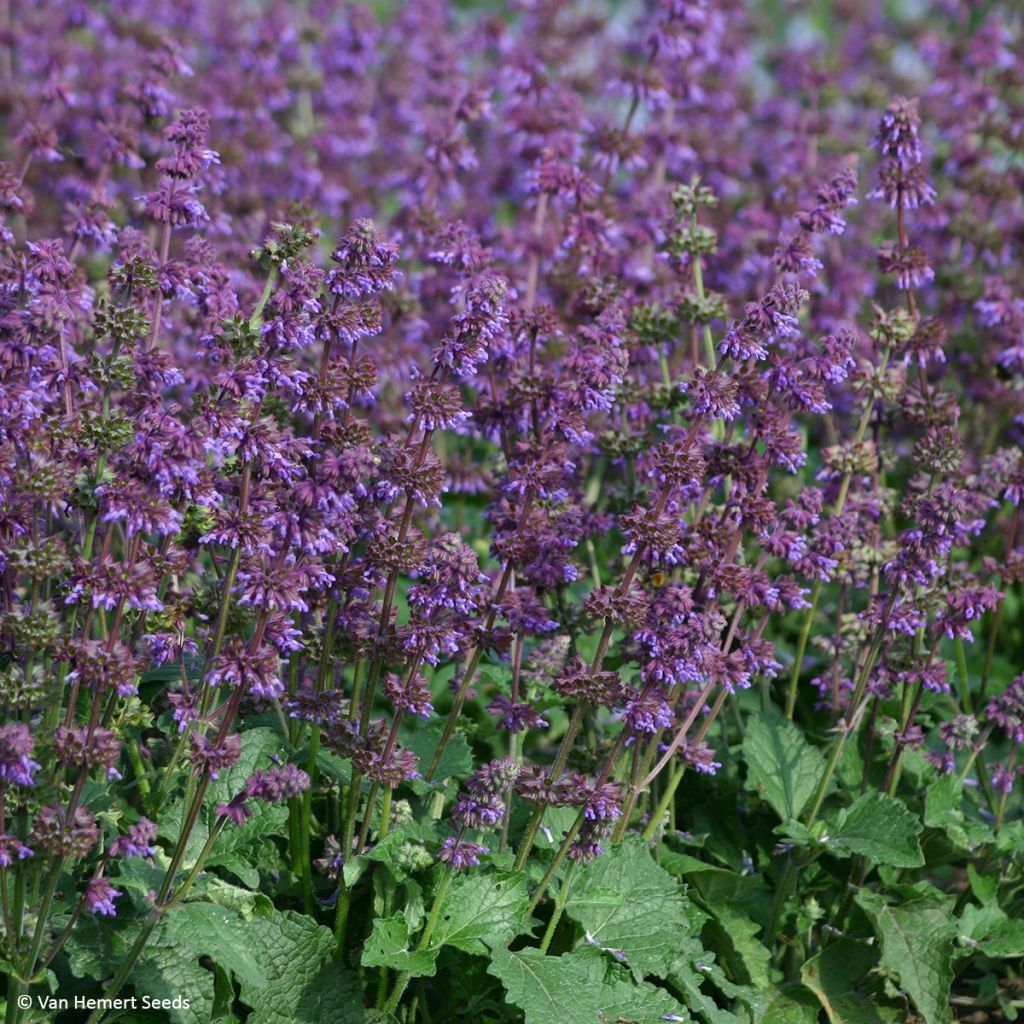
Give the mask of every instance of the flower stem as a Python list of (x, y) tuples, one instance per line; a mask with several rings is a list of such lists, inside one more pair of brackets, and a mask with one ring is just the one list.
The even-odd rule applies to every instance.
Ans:
[(541, 942), (540, 949), (542, 953), (547, 954), (551, 941), (563, 914), (568, 895), (575, 863), (570, 862), (565, 874), (562, 885), (559, 891), (555, 907)]

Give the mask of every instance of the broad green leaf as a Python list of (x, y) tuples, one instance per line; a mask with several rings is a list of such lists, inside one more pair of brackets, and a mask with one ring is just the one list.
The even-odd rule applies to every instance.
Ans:
[(813, 831), (797, 821), (790, 820), (784, 822), (773, 830), (773, 834), (777, 835), (782, 841), (802, 849), (810, 849), (819, 847), (821, 833), (820, 828), (822, 823), (818, 822)]
[(874, 965), (876, 953), (867, 943), (843, 939), (828, 946), (806, 962), (801, 969), (801, 980), (818, 998), (831, 1024), (880, 1024), (880, 1018), (867, 997), (858, 995), (855, 990), (865, 979)]
[(697, 1014), (708, 1024), (739, 1024), (739, 1019), (735, 1013), (719, 1007), (715, 999), (704, 988), (706, 982), (714, 983), (721, 978), (721, 969), (714, 964), (714, 954), (705, 950), (698, 938), (686, 940), (683, 954), (676, 958), (669, 972), (668, 979), (674, 988), (680, 992), (688, 1009)]
[(136, 921), (126, 925), (119, 920), (83, 914), (72, 931), (65, 946), (71, 972), (76, 977), (102, 979), (112, 975), (127, 956), (142, 924)]
[(663, 848), (660, 863), (663, 868), (686, 879), (707, 905), (712, 906), (731, 901), (737, 905), (755, 902), (762, 897), (770, 900), (769, 890), (761, 876), (757, 874), (742, 874), (734, 870), (705, 862), (684, 854), (673, 853)]
[(920, 820), (899, 801), (881, 792), (862, 794), (851, 806), (840, 811), (835, 830), (827, 842), (830, 850), (862, 855), (876, 864), (884, 864), (896, 867), (918, 867), (925, 862), (917, 836), (923, 831)]
[(963, 785), (960, 779), (953, 775), (945, 775), (929, 784), (925, 797), (924, 824), (930, 828), (942, 829), (950, 841), (961, 849), (973, 850), (992, 841), (994, 837), (989, 826), (980, 821), (969, 818), (964, 812)]
[(431, 942), (431, 949), (448, 944), (471, 954), (486, 955), (489, 947), (506, 945), (514, 935), (526, 930), (522, 919), (530, 902), (523, 872), (501, 873), (474, 872), (459, 876), (452, 882), (445, 897), (440, 917)]
[(337, 782), (347, 785), (351, 782), (351, 760), (343, 759), (327, 750), (319, 749), (316, 762), (319, 773), (327, 776)]
[(962, 800), (963, 782), (956, 774), (945, 774), (928, 785), (925, 797), (924, 824), (932, 828), (943, 828), (952, 821), (959, 819)]
[(214, 976), (210, 971), (200, 965), (194, 957), (183, 956), (179, 946), (147, 945), (145, 952), (130, 974), (130, 980), (136, 992), (154, 1000), (168, 1000), (157, 1008), (166, 1010), (173, 1024), (207, 1024), (211, 1017), (214, 1003)]
[(256, 987), (243, 980), (240, 986), (240, 999), (253, 1010), (246, 1024), (364, 1024), (366, 1018), (361, 991), (355, 975), (332, 958), (334, 939), (332, 932), (303, 915), (291, 911), (254, 917), (246, 926), (250, 934), (250, 945), (265, 981), (265, 986)]
[(967, 865), (967, 873), (972, 892), (984, 904), (992, 903), (996, 900), (998, 892), (999, 882), (998, 874), (981, 875), (972, 863)]
[(241, 855), (233, 852), (219, 854), (209, 862), (209, 866), (219, 867), (228, 872), (250, 889), (256, 889), (259, 884), (259, 871), (245, 860)]
[(762, 927), (753, 921), (729, 900), (715, 904), (712, 908), (713, 917), (706, 927), (709, 935), (713, 937), (712, 945), (720, 951), (720, 960), (734, 982), (743, 985), (751, 985), (764, 992), (771, 987), (771, 952), (756, 938)]
[[(181, 834), (184, 813), (183, 801), (179, 799), (162, 808), (157, 824), (159, 837), (166, 840), (167, 849), (174, 849)], [(194, 865), (209, 836), (209, 831), (205, 818), (201, 813), (190, 833), (181, 867), (182, 870), (188, 870)], [(132, 864), (133, 860), (125, 863)]]
[(981, 907), (970, 904), (964, 908), (959, 921), (958, 935), (966, 946), (976, 948), (989, 957), (1024, 957), (1024, 921), (1009, 918), (1005, 912), (993, 904)]
[(1024, 822), (1019, 819), (1004, 823), (997, 836), (994, 837), (996, 852), (1000, 854), (1017, 854), (1024, 846)]
[(408, 924), (403, 914), (399, 913), (388, 918), (375, 920), (371, 933), (364, 946), (361, 959), (362, 966), (372, 967), (387, 967), (406, 972), (413, 977), (435, 975), (438, 949), (415, 950), (411, 948), (411, 941)]
[(244, 920), (249, 920), (256, 914), (272, 913), (273, 906), (269, 898), (263, 893), (253, 892), (230, 883), (210, 873), (203, 873), (198, 878), (191, 891), (194, 896), (201, 896), (207, 901), (238, 912)]
[(214, 1003), (212, 1013), (212, 1024), (243, 1024), (234, 1009), (235, 997), (235, 987), (234, 982), (229, 972), (217, 964), (214, 969)]
[[(449, 778), (464, 778), (473, 771), (473, 756), (463, 733), (454, 732), (447, 744), (433, 780), (435, 784)], [(440, 720), (436, 720), (423, 727), (416, 729), (403, 729), (400, 734), (401, 743), (415, 753), (419, 759), (419, 770), (425, 775), (436, 750), (445, 724)], [(429, 788), (426, 782), (417, 783), (418, 787)]]
[(262, 987), (266, 982), (248, 943), (249, 926), (237, 912), (215, 904), (198, 902), (179, 905), (164, 915), (162, 935), (169, 945), (181, 946), (197, 955), (208, 955), (233, 973), (240, 979), (255, 987)]
[(646, 844), (638, 837), (632, 836), (609, 853), (576, 872), (571, 879), (566, 913), (583, 927), (592, 942), (602, 947), (620, 950), (639, 980), (646, 975), (666, 976), (682, 947), (683, 940), (698, 933), (706, 916), (691, 905), (679, 883), (655, 862)]
[(814, 793), (823, 773), (824, 765), (820, 752), (807, 742), (798, 728), (791, 722), (773, 714), (762, 714), (749, 720), (743, 743), (743, 754), (747, 764), (747, 788), (760, 794), (783, 820), (797, 819)]
[(819, 1005), (813, 994), (800, 986), (793, 985), (784, 990), (773, 990), (765, 993), (764, 1006), (759, 1018), (759, 1024), (817, 1024), (819, 1015)]
[(256, 847), (267, 845), (267, 837), (278, 837), (286, 832), (286, 822), (288, 818), (288, 808), (281, 804), (273, 804), (262, 801), (251, 801), (250, 808), (252, 815), (241, 825), (228, 825), (218, 838), (209, 861), (211, 865), (217, 864), (221, 858)]
[(691, 1016), (668, 992), (634, 980), (628, 971), (593, 947), (585, 947), (558, 957), (548, 956), (533, 947), (512, 952), (497, 946), (492, 952), (488, 972), (502, 982), (509, 1002), (525, 1012), (525, 1024), (599, 1024), (603, 1021), (613, 1022), (620, 1018), (636, 1024), (659, 1024), (664, 1020), (691, 1021)]
[(866, 890), (857, 894), (856, 900), (873, 921), (882, 949), (880, 966), (896, 977), (927, 1024), (943, 1024), (950, 1020), (949, 993), (953, 977), (952, 962), (954, 951), (952, 940), (956, 932), (956, 923), (951, 914), (952, 899), (923, 896), (897, 906), (888, 905), (878, 894)]

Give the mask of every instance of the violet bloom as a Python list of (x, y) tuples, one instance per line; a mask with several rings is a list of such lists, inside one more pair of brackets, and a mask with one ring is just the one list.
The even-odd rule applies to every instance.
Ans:
[(989, 719), (1001, 727), (1015, 744), (1024, 742), (1024, 673), (1014, 679), (999, 696), (990, 701), (986, 709)]
[(992, 774), (992, 785), (995, 792), (1006, 795), (1013, 792), (1016, 776), (1022, 771), (1021, 767), (1015, 767), (1011, 764), (998, 763), (994, 766)]
[(671, 707), (657, 689), (652, 689), (648, 692), (638, 692), (634, 690), (632, 695), (625, 705), (623, 712), (623, 721), (632, 731), (653, 734), (661, 730), (671, 728), (675, 719)]
[(397, 247), (385, 239), (372, 220), (362, 219), (354, 222), (333, 252), (331, 258), (338, 266), (329, 271), (326, 277), (326, 285), (332, 294), (352, 300), (368, 297), (395, 287), (398, 274), (394, 267), (399, 255)]
[(17, 861), (23, 860), (34, 855), (34, 851), (12, 835), (5, 833), (0, 833), (0, 867), (6, 868), (11, 866)]
[(242, 639), (232, 637), (225, 642), (222, 650), (206, 678), (208, 685), (213, 686), (227, 685), (249, 691), (258, 696), (272, 698), (284, 693), (284, 686), (278, 675), (279, 656), (272, 648), (260, 647), (254, 653)]
[(467, 840), (450, 837), (443, 841), (437, 855), (438, 859), (454, 869), (459, 871), (480, 865), (479, 856), (489, 852), (489, 848)]
[(384, 681), (384, 690), (393, 703), (398, 714), (410, 713), (424, 719), (429, 718), (433, 710), (432, 697), (428, 680), (422, 673), (418, 672), (405, 677), (390, 673)]
[(285, 765), (267, 770), (257, 770), (246, 781), (241, 791), (227, 803), (217, 805), (216, 812), (218, 816), (227, 818), (238, 826), (254, 814), (248, 801), (253, 800), (271, 803), (281, 802), (301, 795), (310, 786), (310, 778), (305, 771), (292, 764)]
[(129, 826), (126, 834), (117, 838), (111, 848), (111, 856), (126, 858), (137, 857), (148, 858), (154, 856), (157, 851), (155, 844), (157, 836), (157, 825), (143, 816), (137, 823)]
[(530, 729), (547, 727), (548, 723), (528, 702), (514, 702), (504, 695), (500, 693), (487, 707), (488, 713), (497, 717), (497, 727), (515, 733)]
[(193, 773), (198, 776), (208, 773), (211, 779), (217, 779), (219, 772), (236, 764), (241, 754), (241, 737), (239, 733), (230, 734), (222, 740), (213, 739), (194, 732), (189, 736), (192, 749), (190, 760), (193, 766)]
[(116, 908), (113, 901), (124, 894), (120, 891), (115, 889), (106, 878), (100, 877), (91, 880), (88, 884), (85, 895), (85, 904), (92, 913), (104, 916), (116, 916)]
[(34, 742), (28, 727), (20, 723), (10, 723), (0, 727), (0, 781), (15, 785), (28, 787), (34, 785), (36, 772), (40, 769), (40, 765), (31, 758)]

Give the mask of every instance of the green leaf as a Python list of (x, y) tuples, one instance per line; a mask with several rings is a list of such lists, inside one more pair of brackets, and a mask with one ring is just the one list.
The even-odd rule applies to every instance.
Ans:
[(259, 871), (250, 864), (238, 854), (231, 852), (218, 854), (215, 859), (211, 858), (208, 862), (209, 866), (216, 866), (222, 868), (234, 876), (251, 890), (259, 886)]
[(242, 981), (240, 987), (240, 999), (253, 1010), (246, 1024), (337, 1024), (364, 1024), (366, 1016), (359, 984), (353, 973), (332, 959), (334, 944), (333, 934), (310, 918), (293, 911), (254, 917), (246, 926), (250, 933), (250, 945), (266, 983), (261, 988)]
[(705, 950), (699, 939), (687, 939), (684, 944), (684, 952), (674, 962), (667, 977), (675, 989), (681, 993), (688, 1008), (710, 1024), (738, 1024), (739, 1018), (732, 1012), (719, 1007), (713, 996), (702, 990), (705, 982), (725, 981), (720, 968), (714, 964), (714, 954)]
[(635, 981), (625, 969), (591, 946), (558, 957), (548, 956), (533, 947), (511, 952), (498, 946), (492, 952), (488, 972), (501, 981), (506, 990), (508, 1001), (525, 1012), (525, 1024), (599, 1024), (624, 1019), (633, 1024), (659, 1024), (670, 1014), (670, 1019), (688, 1021), (693, 1018), (666, 991)]
[(432, 949), (448, 944), (471, 954), (486, 955), (490, 946), (504, 946), (516, 935), (525, 930), (523, 920), (529, 901), (524, 874), (520, 872), (474, 873), (457, 876), (448, 889), (431, 944)]
[(256, 914), (265, 914), (273, 912), (273, 906), (269, 898), (263, 893), (253, 892), (230, 883), (212, 874), (202, 873), (192, 888), (192, 895), (201, 896), (207, 901), (238, 912), (244, 920), (249, 920)]
[(972, 863), (967, 865), (967, 873), (971, 889), (975, 896), (984, 904), (995, 902), (998, 894), (999, 880), (998, 874), (981, 875)]
[(327, 750), (319, 749), (317, 756), (317, 768), (320, 774), (328, 776), (336, 782), (347, 785), (351, 782), (351, 760), (343, 759)]
[(969, 903), (964, 909), (959, 920), (959, 936), (966, 945), (977, 949), (988, 956), (998, 958), (1024, 956), (1024, 921), (1010, 918), (996, 905), (978, 907)]
[(923, 829), (920, 820), (899, 801), (881, 792), (862, 794), (850, 807), (840, 811), (835, 830), (827, 842), (830, 849), (864, 856), (876, 864), (884, 864), (896, 867), (916, 867), (924, 864), (924, 857), (917, 837)]
[(214, 1001), (214, 976), (194, 959), (183, 955), (178, 947), (166, 945), (147, 945), (145, 953), (131, 972), (130, 980), (137, 993), (152, 999), (170, 1001), (155, 1008), (166, 1010), (174, 1024), (207, 1024), (211, 1017)]
[(212, 1011), (212, 1024), (241, 1024), (240, 1018), (235, 1013), (233, 1007), (235, 1000), (235, 987), (230, 974), (223, 967), (216, 965), (214, 971), (214, 1003)]
[(882, 949), (880, 966), (895, 976), (928, 1024), (942, 1024), (950, 1020), (948, 998), (953, 977), (952, 962), (954, 951), (952, 942), (957, 926), (951, 915), (952, 900), (933, 896), (923, 896), (898, 906), (890, 906), (877, 894), (866, 890), (857, 894), (856, 900), (873, 921)]
[[(447, 743), (434, 777), (434, 783), (450, 778), (463, 778), (472, 773), (474, 765), (472, 753), (464, 735), (459, 732), (454, 732)], [(402, 744), (416, 754), (419, 759), (419, 770), (425, 774), (437, 748), (444, 726), (443, 720), (436, 720), (425, 726), (415, 729), (403, 729), (400, 734)], [(413, 788), (422, 787), (428, 790), (430, 785), (422, 781)]]
[(794, 985), (782, 990), (776, 989), (765, 994), (765, 1003), (759, 1019), (761, 1024), (817, 1024), (819, 1016), (819, 1006), (814, 996), (801, 986)]
[(956, 774), (945, 774), (928, 785), (925, 798), (924, 825), (934, 828), (942, 828), (951, 822), (959, 819), (962, 799), (963, 782)]
[(406, 972), (414, 977), (435, 975), (438, 949), (414, 950), (410, 948), (410, 936), (408, 923), (401, 912), (388, 918), (375, 920), (371, 934), (364, 945), (361, 960), (362, 965), (370, 967), (387, 967)]
[(127, 956), (142, 924), (136, 920), (126, 925), (119, 920), (89, 915), (83, 915), (72, 930), (65, 947), (71, 972), (76, 977), (102, 979), (113, 974)]
[(818, 750), (809, 744), (794, 724), (774, 714), (763, 714), (749, 720), (743, 743), (743, 754), (747, 764), (747, 788), (760, 794), (783, 820), (797, 819), (814, 793), (824, 770), (823, 760)]
[(578, 871), (571, 879), (566, 913), (581, 925), (596, 945), (621, 951), (638, 980), (646, 975), (666, 977), (686, 938), (698, 934), (705, 918), (686, 898), (684, 888), (655, 862), (645, 842), (632, 835), (609, 853)]
[(929, 785), (925, 797), (924, 824), (930, 828), (942, 829), (950, 841), (961, 849), (973, 850), (994, 840), (991, 828), (980, 821), (968, 818), (964, 812), (963, 783), (956, 775), (943, 775)]
[(238, 978), (255, 987), (261, 987), (267, 984), (248, 944), (249, 926), (237, 912), (212, 903), (187, 903), (178, 906), (165, 915), (162, 933), (169, 945), (177, 945), (200, 955), (209, 955)]
[(801, 980), (818, 998), (831, 1024), (880, 1024), (880, 1018), (868, 999), (856, 993), (856, 988), (862, 984), (874, 965), (875, 953), (867, 943), (843, 939), (828, 946), (806, 962), (801, 969)]
[(771, 952), (756, 937), (761, 927), (729, 900), (716, 904), (712, 907), (713, 919), (706, 927), (708, 935), (713, 937), (713, 944), (720, 952), (723, 965), (736, 983), (743, 985), (751, 985), (763, 991), (771, 986)]

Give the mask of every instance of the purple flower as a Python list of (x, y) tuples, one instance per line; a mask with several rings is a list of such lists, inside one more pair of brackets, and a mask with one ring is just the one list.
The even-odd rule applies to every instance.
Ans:
[(0, 781), (19, 786), (33, 786), (35, 781), (35, 774), (42, 767), (31, 758), (34, 745), (33, 738), (27, 726), (19, 723), (10, 723), (0, 727)]
[(12, 835), (5, 833), (0, 833), (0, 867), (8, 868), (16, 862), (25, 859), (34, 855), (34, 851)]
[(437, 854), (438, 859), (458, 871), (465, 870), (480, 865), (479, 856), (488, 852), (488, 848), (476, 843), (454, 837), (445, 839)]
[(117, 838), (111, 848), (111, 856), (129, 858), (136, 857), (148, 858), (154, 856), (157, 851), (154, 844), (157, 836), (157, 826), (147, 818), (143, 817), (135, 824), (129, 826), (126, 834)]
[(546, 727), (549, 723), (527, 702), (514, 702), (504, 695), (500, 693), (487, 707), (488, 713), (494, 715), (498, 718), (497, 727), (516, 733), (529, 729)]
[(116, 908), (113, 901), (123, 895), (121, 891), (115, 889), (106, 878), (99, 877), (93, 879), (88, 883), (85, 895), (85, 904), (92, 913), (104, 916), (116, 916)]
[(920, 122), (917, 99), (906, 99), (897, 95), (890, 104), (882, 118), (876, 135), (872, 141), (872, 145), (879, 150), (882, 155), (895, 161), (901, 166), (908, 167), (922, 163), (923, 155), (919, 136)]
[(675, 719), (671, 708), (658, 688), (642, 691), (631, 690), (632, 695), (625, 705), (623, 712), (623, 721), (632, 731), (653, 734), (663, 729), (670, 729)]
[(374, 223), (367, 219), (355, 221), (333, 252), (331, 258), (338, 266), (327, 273), (326, 282), (329, 291), (335, 295), (352, 300), (373, 295), (395, 287), (398, 275), (394, 267), (399, 255), (397, 246), (386, 241)]

